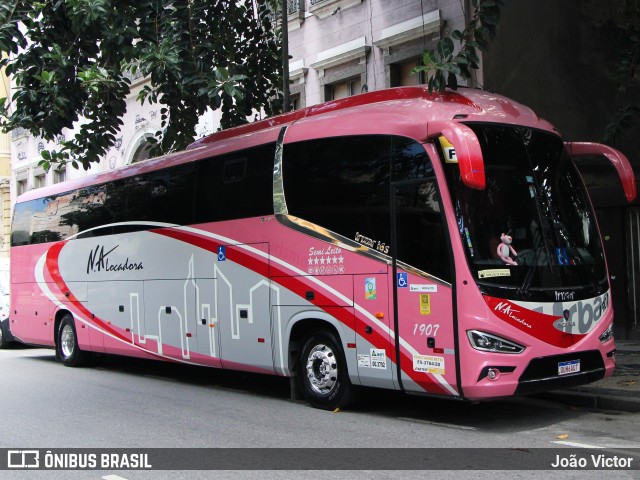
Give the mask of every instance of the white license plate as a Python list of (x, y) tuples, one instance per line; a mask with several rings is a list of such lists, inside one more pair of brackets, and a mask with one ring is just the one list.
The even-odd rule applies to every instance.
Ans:
[(562, 375), (579, 372), (580, 370), (580, 360), (570, 360), (572, 361), (560, 362), (558, 365), (558, 375)]

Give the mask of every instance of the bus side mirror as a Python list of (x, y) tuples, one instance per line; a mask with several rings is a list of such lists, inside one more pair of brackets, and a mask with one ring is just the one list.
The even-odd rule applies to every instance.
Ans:
[(475, 133), (470, 128), (463, 124), (452, 122), (436, 121), (434, 122), (429, 122), (427, 126), (429, 138), (436, 138), (442, 136), (453, 146), (453, 158), (446, 161), (458, 163), (462, 181), (467, 187), (478, 190), (484, 190), (486, 187), (486, 182), (484, 164), (482, 153), (479, 141)]
[(602, 144), (583, 142), (565, 142), (565, 146), (570, 157), (574, 157), (586, 155), (604, 155), (616, 169), (622, 184), (625, 195), (628, 202), (632, 202), (636, 197), (636, 185), (635, 176), (631, 164), (625, 155), (619, 151), (611, 147)]

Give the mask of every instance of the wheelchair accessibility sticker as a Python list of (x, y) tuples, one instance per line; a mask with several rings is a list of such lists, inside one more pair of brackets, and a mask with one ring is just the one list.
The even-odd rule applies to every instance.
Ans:
[(218, 255), (217, 257), (218, 261), (226, 261), (226, 247), (224, 246), (219, 246), (218, 249)]
[(397, 273), (397, 284), (398, 288), (408, 288), (408, 273), (404, 272), (400, 272), (402, 273)]

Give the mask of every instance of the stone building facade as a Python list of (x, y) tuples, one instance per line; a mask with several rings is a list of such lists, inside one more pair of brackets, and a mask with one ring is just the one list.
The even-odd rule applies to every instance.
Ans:
[(433, 49), (443, 30), (464, 29), (465, 13), (469, 11), (467, 1), (455, 0), (289, 0), (288, 20), (291, 90), (291, 96), (294, 109), (331, 100), (396, 86), (414, 85), (425, 82), (423, 76), (409, 73), (420, 60), (424, 49)]
[[(11, 214), (11, 195), (10, 191), (11, 179), (11, 136), (0, 132), (0, 221), (2, 222), (0, 226), (0, 269), (4, 263), (8, 263), (9, 253), (9, 242)], [(0, 72), (0, 98), (8, 97), (10, 90), (9, 81), (3, 71)]]

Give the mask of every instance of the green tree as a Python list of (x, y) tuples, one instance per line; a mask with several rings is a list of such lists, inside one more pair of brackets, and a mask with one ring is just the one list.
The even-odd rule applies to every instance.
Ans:
[[(495, 38), (501, 15), (501, 9), (504, 4), (504, 0), (471, 0), (473, 12), (463, 31), (454, 30), (448, 35), (442, 35), (434, 50), (423, 50), (423, 64), (414, 68), (413, 73), (422, 71), (426, 73), (428, 86), (430, 91), (442, 91), (448, 86), (455, 89), (458, 84), (458, 77), (466, 80), (472, 77), (471, 71), (479, 68), (480, 59), (477, 51), (487, 52), (491, 41)], [(456, 51), (455, 42), (459, 42), (459, 47)]]
[(11, 99), (0, 99), (1, 126), (7, 131), (20, 127), (46, 140), (53, 140), (66, 128), (77, 127), (75, 136), (62, 142), (60, 150), (42, 151), (44, 167), (67, 163), (87, 169), (114, 144), (126, 108), (125, 99), (130, 92), (130, 74), (137, 72), (151, 80), (138, 97), (140, 102), (160, 103), (161, 130), (155, 136), (154, 154), (182, 149), (192, 141), (198, 119), (208, 108), (222, 111), (221, 127), (225, 128), (246, 122), (252, 111), (263, 109), (268, 114), (276, 113), (281, 103), (279, 88), (281, 81), (281, 44), (267, 0), (65, 0), (5, 0), (0, 3), (0, 51), (9, 55), (0, 62), (12, 78), (16, 92)]

